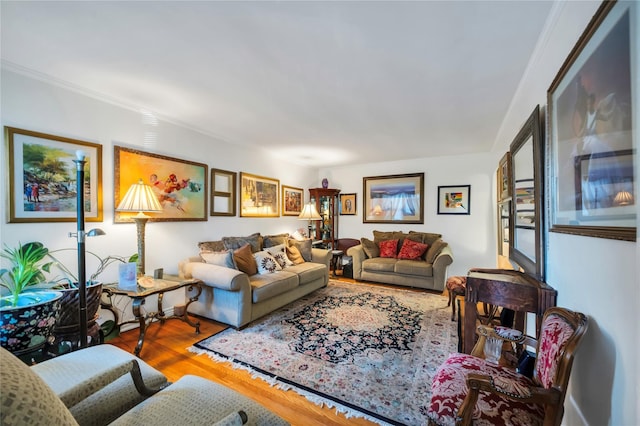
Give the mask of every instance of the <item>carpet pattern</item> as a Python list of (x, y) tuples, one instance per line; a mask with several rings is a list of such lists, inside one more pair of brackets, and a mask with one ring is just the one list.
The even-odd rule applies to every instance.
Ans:
[(197, 353), (206, 353), (215, 360), (232, 362), (234, 367), (245, 368), (264, 380), (285, 390), (292, 389), (316, 403), (333, 407), (349, 416), (364, 417), (380, 424), (396, 424), (419, 425), (427, 423), (426, 411), (430, 400), (430, 385), (436, 370), (457, 347), (456, 323), (451, 322), (446, 298), (436, 294), (332, 281), (328, 286), (294, 302), (240, 331), (229, 329), (196, 343), (190, 350)]

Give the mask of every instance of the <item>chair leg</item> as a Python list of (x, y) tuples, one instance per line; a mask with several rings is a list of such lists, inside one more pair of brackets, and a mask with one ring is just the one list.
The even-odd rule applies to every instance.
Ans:
[(452, 308), (451, 321), (455, 321), (456, 308), (455, 303), (456, 298), (457, 294), (450, 291), (450, 301)]

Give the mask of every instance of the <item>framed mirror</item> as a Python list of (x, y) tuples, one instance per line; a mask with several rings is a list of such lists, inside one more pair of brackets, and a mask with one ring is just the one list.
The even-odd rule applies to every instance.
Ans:
[(544, 280), (544, 269), (543, 212), (544, 196), (542, 131), (539, 106), (537, 105), (510, 146), (511, 158), (511, 177), (512, 193), (509, 254), (509, 258), (524, 270), (524, 272), (540, 280)]

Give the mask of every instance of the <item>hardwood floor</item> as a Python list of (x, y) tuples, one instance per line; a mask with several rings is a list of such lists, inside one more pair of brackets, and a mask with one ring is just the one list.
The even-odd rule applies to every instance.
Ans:
[[(375, 424), (364, 419), (348, 418), (332, 409), (315, 405), (293, 391), (281, 391), (259, 379), (253, 379), (247, 371), (233, 369), (229, 364), (215, 362), (205, 355), (196, 355), (186, 350), (196, 342), (224, 329), (224, 325), (199, 317), (201, 334), (196, 335), (193, 328), (181, 321), (175, 320), (167, 321), (163, 324), (155, 323), (148, 328), (140, 357), (146, 362), (164, 373), (172, 383), (187, 374), (198, 375), (225, 385), (251, 398), (281, 416), (293, 425), (316, 426), (341, 425), (371, 425)], [(107, 342), (131, 352), (136, 347), (138, 336), (138, 328), (123, 333), (119, 336)]]

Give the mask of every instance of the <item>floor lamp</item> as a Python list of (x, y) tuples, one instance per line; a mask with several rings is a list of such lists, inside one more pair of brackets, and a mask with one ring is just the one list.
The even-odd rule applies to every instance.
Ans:
[(144, 276), (145, 272), (145, 227), (146, 223), (150, 217), (144, 214), (146, 212), (162, 212), (162, 207), (151, 187), (147, 185), (141, 179), (131, 186), (124, 197), (119, 204), (116, 211), (121, 212), (137, 212), (138, 214), (132, 217), (136, 224), (137, 233), (138, 255), (138, 276)]
[(309, 238), (313, 239), (312, 234), (311, 236), (312, 230), (312, 220), (322, 220), (322, 218), (318, 212), (315, 206), (312, 202), (305, 205), (302, 211), (298, 217), (298, 219), (303, 220), (308, 220), (308, 227), (309, 235), (308, 233)]
[(75, 162), (77, 171), (76, 175), (77, 209), (77, 233), (69, 233), (69, 237), (77, 237), (78, 273), (79, 320), (79, 344), (80, 348), (86, 347), (88, 343), (88, 323), (87, 312), (86, 289), (86, 252), (85, 241), (87, 236), (93, 236), (106, 235), (101, 229), (92, 229), (89, 233), (85, 233), (84, 226), (84, 180), (85, 154), (82, 150), (77, 150)]

